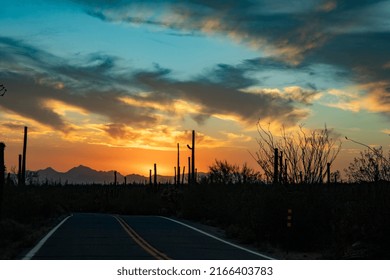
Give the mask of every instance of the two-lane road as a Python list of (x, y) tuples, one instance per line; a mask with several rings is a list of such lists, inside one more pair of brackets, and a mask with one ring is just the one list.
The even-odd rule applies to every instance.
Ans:
[(198, 260), (239, 259), (272, 259), (269, 257), (241, 247), (223, 240), (191, 226), (172, 219), (156, 216), (117, 216), (105, 214), (73, 214), (57, 227), (26, 255), (25, 259), (54, 259), (58, 260), (69, 259), (86, 259), (90, 260), (127, 259), (145, 260), (152, 259), (175, 259), (179, 260), (192, 259)]

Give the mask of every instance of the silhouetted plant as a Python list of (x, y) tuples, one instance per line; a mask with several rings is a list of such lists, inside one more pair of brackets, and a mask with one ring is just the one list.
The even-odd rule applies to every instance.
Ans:
[(279, 164), (280, 178), (287, 183), (318, 183), (322, 182), (326, 172), (328, 163), (331, 164), (336, 158), (341, 148), (341, 142), (337, 136), (325, 126), (325, 128), (320, 130), (311, 130), (307, 131), (301, 126), (293, 133), (288, 133), (283, 126), (280, 132), (280, 136), (274, 135), (270, 128), (270, 123), (266, 129), (258, 121), (257, 126), (259, 137), (257, 141), (260, 149), (253, 155), (252, 155), (264, 172), (268, 182), (274, 180), (275, 149), (278, 149), (280, 156), (280, 160), (283, 156), (284, 162), (281, 159)]
[(195, 130), (193, 130), (192, 133), (192, 146), (190, 146), (187, 144), (188, 149), (192, 150), (191, 151), (191, 171), (189, 169), (189, 174), (191, 173), (191, 176), (188, 176), (192, 179), (188, 180), (191, 182), (189, 183), (196, 183), (197, 177), (196, 179), (195, 156)]
[(331, 172), (330, 177), (331, 177), (330, 179), (332, 183), (339, 183), (343, 182), (341, 180), (341, 174), (339, 170), (335, 170), (337, 171)]
[(352, 162), (349, 164), (348, 168), (344, 169), (347, 176), (349, 182), (355, 182), (359, 183), (364, 182), (375, 182), (381, 180), (390, 181), (390, 151), (387, 160), (383, 153), (382, 147), (378, 148), (371, 148), (368, 150), (361, 151), (359, 156), (354, 158)]
[(231, 164), (226, 161), (215, 160), (215, 163), (209, 167), (208, 181), (211, 183), (222, 184), (237, 184), (258, 183), (261, 177), (259, 172), (256, 172), (245, 163), (240, 169), (240, 165)]

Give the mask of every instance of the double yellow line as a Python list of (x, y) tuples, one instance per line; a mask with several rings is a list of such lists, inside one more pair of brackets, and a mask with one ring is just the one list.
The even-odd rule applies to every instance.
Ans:
[(115, 215), (116, 216), (113, 216), (120, 224), (123, 228), (134, 241), (143, 249), (148, 253), (155, 258), (159, 260), (170, 260), (170, 258), (166, 255), (155, 248), (146, 241), (139, 235), (119, 216)]

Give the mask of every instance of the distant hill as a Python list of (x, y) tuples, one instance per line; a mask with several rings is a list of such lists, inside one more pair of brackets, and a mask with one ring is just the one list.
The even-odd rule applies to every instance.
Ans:
[[(50, 167), (38, 171), (38, 180), (40, 184), (47, 182), (50, 184), (60, 183), (61, 184), (69, 183), (70, 184), (90, 184), (94, 183), (101, 184), (114, 184), (114, 170), (110, 171), (97, 171), (91, 168), (86, 166), (80, 165), (80, 166), (72, 168), (66, 172), (59, 172)], [(130, 174), (126, 175), (126, 179), (127, 183), (148, 183), (150, 178), (137, 174)], [(158, 175), (157, 180), (162, 183), (173, 182), (173, 178), (170, 176), (162, 176)], [(124, 184), (124, 176), (117, 171), (117, 180), (118, 184)]]

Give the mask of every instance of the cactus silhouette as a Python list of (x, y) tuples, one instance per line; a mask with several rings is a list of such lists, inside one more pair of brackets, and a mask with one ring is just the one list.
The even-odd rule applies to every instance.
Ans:
[(195, 130), (193, 130), (192, 133), (192, 146), (187, 145), (188, 149), (190, 149), (192, 153), (191, 159), (192, 157), (191, 172), (191, 183), (196, 183), (195, 168)]
[(21, 181), (21, 185), (25, 185), (26, 181), (26, 160), (27, 142), (27, 138), (28, 128), (26, 127), (24, 127), (24, 134), (23, 151), (22, 164)]
[(191, 157), (188, 157), (188, 180), (187, 178), (188, 184), (190, 184), (191, 178)]
[(17, 178), (18, 180), (18, 184), (19, 186), (22, 185), (22, 156), (20, 153), (18, 156), (18, 174)]
[(5, 144), (1, 142), (0, 145), (0, 221), (2, 218), (2, 206), (4, 189), (5, 181), (5, 169), (4, 156)]
[(155, 162), (154, 167), (154, 186), (157, 187), (157, 165)]

